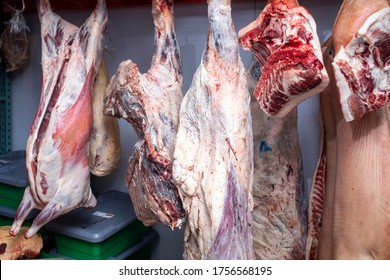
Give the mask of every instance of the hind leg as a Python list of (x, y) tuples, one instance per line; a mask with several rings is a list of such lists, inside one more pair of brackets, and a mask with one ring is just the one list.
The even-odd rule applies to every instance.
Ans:
[(23, 198), (17, 210), (16, 216), (12, 226), (11, 225), (10, 234), (12, 235), (16, 235), (18, 234), (23, 223), (26, 218), (31, 211), (32, 209), (37, 208), (30, 191), (30, 187), (27, 187), (24, 194)]
[(64, 214), (63, 208), (61, 204), (55, 201), (48, 203), (37, 216), (34, 220), (33, 223), (25, 235), (26, 238), (29, 238), (36, 234), (40, 229), (43, 226), (50, 221), (56, 218), (62, 214)]

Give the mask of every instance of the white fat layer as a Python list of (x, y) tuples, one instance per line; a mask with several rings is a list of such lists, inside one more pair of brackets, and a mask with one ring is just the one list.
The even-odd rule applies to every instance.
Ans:
[[(348, 98), (353, 94), (350, 89), (347, 81), (344, 77), (339, 66), (336, 63), (336, 56), (333, 63), (332, 63), (334, 71), (334, 75), (336, 80), (336, 83), (340, 93), (340, 102), (342, 105), (342, 110), (345, 120), (348, 122), (353, 120), (353, 117), (349, 108), (347, 104)], [(342, 46), (339, 53), (339, 55), (342, 51), (345, 52), (344, 48)]]
[[(342, 46), (332, 62), (335, 73), (336, 82), (340, 93), (340, 101), (345, 120), (350, 122), (354, 119), (349, 107), (348, 102), (349, 97), (356, 94), (362, 99), (366, 98), (360, 93), (354, 93), (350, 88), (347, 81), (342, 73), (337, 63), (344, 62), (350, 65), (355, 76), (359, 76), (359, 71), (364, 68), (362, 60), (355, 54), (362, 50), (364, 42), (369, 44), (369, 51), (372, 52), (375, 44), (376, 44), (379, 38), (375, 35), (374, 31), (378, 30), (389, 35), (390, 37), (390, 8), (385, 8), (369, 16), (353, 39), (349, 42), (347, 46)], [(389, 80), (390, 71), (389, 67), (385, 67), (381, 68), (375, 67), (374, 57), (372, 53), (366, 60), (369, 64), (369, 68), (375, 84), (375, 90), (390, 91), (390, 86)]]
[(369, 36), (367, 36), (371, 31), (373, 28), (377, 28), (388, 33), (390, 32), (390, 7), (386, 7), (375, 13), (374, 13), (369, 17), (367, 19), (359, 30), (357, 34), (357, 37), (361, 37), (365, 38), (367, 42), (371, 44), (375, 43), (375, 37)]

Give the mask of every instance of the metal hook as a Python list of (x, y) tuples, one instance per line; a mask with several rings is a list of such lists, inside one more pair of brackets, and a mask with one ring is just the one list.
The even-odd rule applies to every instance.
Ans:
[(17, 12), (22, 13), (25, 9), (25, 4), (24, 0), (20, 0), (22, 1), (22, 9), (18, 10), (20, 9), (17, 9), (11, 5), (6, 2), (7, 1), (2, 1), (2, 3), (6, 5), (9, 8), (15, 12)]

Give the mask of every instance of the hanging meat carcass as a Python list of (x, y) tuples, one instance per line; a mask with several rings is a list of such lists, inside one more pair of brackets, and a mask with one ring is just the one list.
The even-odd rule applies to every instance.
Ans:
[(103, 48), (104, 34), (107, 18), (106, 4), (104, 0), (99, 0), (94, 11), (84, 24), (79, 28), (67, 22), (52, 11), (49, 0), (41, 0), (37, 5), (41, 26), (43, 84), (39, 109), (32, 125), (26, 148), (26, 162), (30, 185), (26, 190), (10, 231), (14, 235), (18, 234), (23, 221), (32, 209), (36, 208), (42, 210), (34, 220), (32, 225), (25, 235), (30, 238), (47, 222), (78, 207), (93, 207), (97, 203), (90, 188), (90, 176), (88, 160), (88, 143), (92, 128), (92, 88), (95, 76), (97, 72)]
[[(330, 83), (320, 95), (320, 102), (321, 116), (320, 120), (321, 138), (319, 158), (313, 178), (310, 191), (309, 198), (308, 229), (308, 236), (306, 246), (306, 259), (330, 259), (333, 257), (329, 254), (332, 244), (333, 199), (336, 176), (336, 155), (337, 151), (336, 144), (336, 125), (335, 112), (334, 108), (338, 105), (338, 97), (333, 93), (337, 92), (337, 87), (335, 83), (331, 63), (333, 62), (334, 50), (333, 41), (331, 37), (323, 44), (324, 58), (324, 64), (328, 72)], [(319, 241), (321, 234), (321, 243)]]
[(277, 260), (284, 259), (304, 259), (307, 230), (307, 214), (305, 205), (304, 186), (301, 154), (298, 137), (297, 116), (297, 108), (291, 110), (289, 114), (283, 118), (272, 117), (265, 114), (261, 109), (257, 100), (253, 94), (260, 76), (260, 64), (256, 61), (251, 64), (247, 72), (249, 90), (252, 94), (251, 107), (254, 147), (254, 166), (253, 197), (254, 203), (252, 229), (255, 254), (257, 259)]
[[(317, 259), (390, 259), (389, 227), (390, 223), (390, 175), (388, 171), (390, 164), (388, 155), (390, 151), (390, 106), (384, 106), (373, 112), (366, 112), (360, 116), (358, 120), (348, 121), (342, 108), (345, 104), (342, 96), (349, 93), (349, 89), (342, 86), (338, 86), (337, 65), (331, 66), (333, 55), (332, 49), (328, 47), (325, 64), (331, 77), (326, 99), (321, 97), (322, 117), (324, 121), (326, 148), (326, 176), (324, 194), (324, 204), (319, 238)], [(383, 9), (388, 9), (388, 1), (356, 1), (344, 1), (335, 23), (333, 32), (334, 56), (337, 57), (342, 50), (353, 38), (357, 38), (362, 26), (366, 26), (372, 15)], [(367, 72), (367, 77), (374, 77), (373, 73), (379, 73), (376, 65)], [(378, 38), (372, 34), (364, 38), (369, 41), (374, 41)], [(388, 79), (382, 79), (381, 84), (388, 82)], [(372, 87), (370, 94), (376, 90)]]
[(250, 106), (250, 96), (248, 91), (245, 70), (240, 58), (238, 42), (231, 15), (231, 0), (208, 0), (208, 9), (209, 28), (207, 43), (203, 54), (201, 63), (194, 76), (192, 84), (184, 98), (180, 112), (180, 120), (174, 155), (173, 177), (179, 191), (188, 219), (185, 230), (185, 259), (250, 259), (254, 258), (251, 230), (253, 163), (253, 145)]
[[(385, 106), (390, 99), (390, 1), (386, 0), (373, 1), (355, 0), (344, 1), (334, 26), (334, 31), (337, 35), (335, 39), (336, 54), (333, 64), (337, 85), (340, 90), (340, 100), (342, 107), (344, 118), (348, 121), (359, 119), (368, 112), (377, 110)], [(345, 26), (349, 26), (348, 30)]]
[(126, 177), (128, 189), (138, 218), (146, 225), (151, 225), (155, 223), (164, 223), (172, 228), (180, 227), (185, 219), (184, 213), (178, 193), (172, 179), (172, 163), (174, 147), (174, 141), (177, 131), (179, 112), (182, 99), (182, 72), (180, 52), (174, 29), (173, 6), (173, 0), (153, 0), (152, 5), (152, 12), (155, 28), (155, 51), (150, 70), (144, 74), (139, 73), (137, 65), (130, 60), (121, 63), (116, 73), (112, 78), (106, 92), (104, 104), (104, 114), (125, 119), (130, 123), (138, 134), (139, 140), (135, 145)]
[[(337, 154), (336, 161), (336, 182), (334, 195), (332, 251), (333, 258), (340, 259), (390, 259), (389, 226), (390, 222), (390, 167), (390, 109), (388, 105), (382, 107), (375, 112), (367, 113), (358, 121), (346, 123), (339, 105), (335, 109), (337, 122), (336, 131)], [(386, 11), (389, 19), (389, 2), (385, 0), (375, 1), (365, 1), (355, 0), (344, 2), (334, 26), (333, 37), (336, 58), (342, 50), (342, 46), (347, 46), (353, 38), (357, 37), (362, 27), (373, 19), (369, 16), (381, 11)], [(383, 61), (381, 68), (389, 69), (389, 42), (389, 32), (387, 37), (382, 37), (381, 41), (386, 42), (387, 52), (375, 51)], [(366, 36), (367, 40), (375, 42), (382, 33), (378, 29), (379, 34), (375, 33)], [(366, 75), (373, 77), (378, 69), (378, 60)], [(389, 89), (389, 76), (381, 78), (380, 84)], [(342, 86), (339, 86), (339, 96), (343, 107), (342, 96), (349, 90)], [(338, 85), (337, 70), (334, 66), (336, 80)], [(369, 95), (376, 91), (373, 87), (369, 93)], [(389, 23), (388, 19), (384, 23)], [(382, 103), (378, 99), (378, 104)]]
[(296, 0), (270, 0), (267, 5), (256, 20), (239, 31), (239, 42), (244, 49), (252, 51), (262, 67), (262, 74), (254, 93), (259, 102), (261, 107), (268, 115), (281, 117), (285, 116), (302, 101), (322, 91), (328, 83), (328, 76), (323, 65), (321, 48), (316, 29), (316, 24), (313, 18), (306, 9), (300, 6)]
[(93, 109), (93, 128), (89, 143), (89, 165), (91, 173), (97, 176), (105, 176), (109, 174), (119, 165), (121, 157), (121, 151), (120, 134), (118, 120), (111, 116), (103, 116), (103, 103), (105, 91), (109, 81), (105, 64), (102, 58), (100, 67), (95, 80), (93, 90), (93, 101), (92, 105)]

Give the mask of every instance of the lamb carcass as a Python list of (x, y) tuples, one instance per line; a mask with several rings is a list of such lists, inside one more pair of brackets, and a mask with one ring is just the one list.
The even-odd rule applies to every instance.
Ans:
[(260, 76), (260, 64), (256, 61), (251, 64), (247, 72), (249, 90), (252, 94), (251, 107), (254, 147), (254, 165), (253, 198), (254, 202), (252, 230), (255, 254), (257, 259), (279, 260), (284, 259), (304, 259), (307, 230), (307, 214), (305, 205), (304, 186), (301, 152), (299, 144), (297, 122), (297, 108), (292, 109), (290, 113), (283, 118), (271, 117), (265, 114), (261, 109), (257, 100), (253, 94)]
[(316, 29), (316, 24), (313, 18), (306, 9), (300, 6), (296, 0), (270, 0), (257, 19), (239, 31), (239, 42), (244, 49), (252, 51), (262, 67), (262, 74), (254, 93), (259, 102), (261, 107), (268, 115), (281, 117), (285, 116), (302, 101), (322, 91), (328, 83), (328, 76), (323, 65), (321, 48)]
[[(375, 1), (353, 0), (344, 1), (334, 26), (334, 31), (337, 35), (335, 39), (336, 54), (333, 64), (337, 85), (340, 89), (340, 100), (342, 107), (344, 118), (348, 121), (359, 119), (368, 112), (377, 110), (385, 106), (390, 99), (390, 1), (386, 0)], [(349, 29), (344, 27), (349, 25)]]
[(90, 189), (90, 176), (88, 160), (88, 143), (92, 128), (92, 88), (95, 76), (97, 72), (103, 48), (104, 34), (107, 18), (106, 4), (104, 0), (99, 0), (94, 11), (84, 24), (79, 28), (67, 22), (52, 11), (48, 0), (38, 1), (38, 12), (41, 23), (42, 55), (43, 84), (39, 109), (32, 125), (26, 148), (26, 163), (30, 185), (26, 190), (10, 231), (14, 235), (18, 234), (23, 221), (33, 208), (42, 210), (26, 233), (26, 237), (31, 237), (47, 222), (78, 207), (93, 207), (97, 202)]
[(91, 173), (97, 176), (104, 176), (109, 174), (119, 165), (121, 157), (121, 152), (120, 133), (118, 121), (117, 119), (111, 116), (103, 116), (103, 103), (105, 91), (109, 81), (104, 61), (102, 58), (100, 67), (95, 80), (93, 90), (93, 101), (92, 105), (93, 109), (93, 128), (89, 143), (89, 165)]
[(162, 223), (168, 225), (172, 228), (180, 227), (185, 219), (184, 213), (178, 193), (172, 179), (172, 163), (174, 147), (174, 141), (177, 131), (180, 106), (182, 99), (182, 77), (181, 58), (174, 28), (173, 7), (173, 0), (154, 0), (152, 4), (152, 12), (155, 28), (155, 38), (156, 46), (150, 70), (144, 74), (139, 73), (137, 65), (130, 60), (121, 63), (116, 73), (112, 78), (106, 92), (104, 104), (104, 114), (126, 119), (133, 127), (138, 134), (139, 140), (135, 145), (126, 177), (128, 189), (138, 218), (146, 225), (151, 225), (155, 223)]
[(174, 155), (173, 170), (173, 177), (179, 191), (188, 219), (185, 231), (185, 259), (250, 259), (254, 258), (251, 230), (253, 163), (253, 145), (250, 106), (250, 96), (248, 91), (245, 70), (240, 58), (238, 42), (231, 15), (231, 0), (208, 0), (208, 9), (209, 28), (207, 43), (203, 54), (201, 63), (194, 76), (192, 84), (184, 98), (180, 112), (180, 120)]

